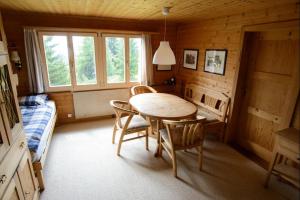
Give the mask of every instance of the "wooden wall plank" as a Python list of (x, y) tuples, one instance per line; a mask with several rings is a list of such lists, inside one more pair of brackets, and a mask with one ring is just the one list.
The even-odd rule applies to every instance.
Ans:
[[(182, 24), (178, 26), (176, 50), (176, 56), (177, 62), (176, 69), (177, 87), (176, 89), (178, 93), (184, 91), (182, 87), (188, 82), (190, 82), (225, 93), (231, 97), (235, 91), (235, 82), (237, 79), (241, 48), (242, 48), (242, 28), (247, 26), (290, 20), (299, 19), (299, 4), (294, 3), (251, 12), (246, 12), (236, 15), (229, 16), (201, 21), (197, 23), (192, 23)], [(204, 68), (205, 52), (206, 49), (213, 49), (211, 48), (222, 49), (227, 49), (228, 51), (227, 61), (225, 75), (223, 76), (210, 74), (203, 72)], [(197, 71), (187, 69), (183, 68), (183, 49), (195, 48), (199, 50), (198, 67)], [(273, 63), (277, 65), (280, 73), (284, 70), (281, 63)], [(300, 37), (292, 33), (284, 37), (296, 38)], [(229, 141), (233, 140), (233, 136), (227, 135), (227, 140)], [(267, 34), (263, 36), (271, 40), (271, 36)], [(234, 104), (233, 100), (230, 104)], [(299, 57), (299, 55), (294, 56)]]

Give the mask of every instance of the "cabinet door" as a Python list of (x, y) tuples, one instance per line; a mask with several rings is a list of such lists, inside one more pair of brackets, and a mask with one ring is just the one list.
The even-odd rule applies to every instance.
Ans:
[(6, 133), (3, 122), (2, 118), (2, 114), (0, 112), (0, 160), (2, 160), (9, 147), (9, 145)]
[(19, 181), (18, 178), (17, 174), (15, 174), (8, 186), (2, 198), (2, 200), (24, 200), (24, 196), (23, 195), (21, 186)]
[(17, 81), (16, 76), (13, 75), (9, 61), (9, 57), (6, 55), (0, 55), (0, 91), (1, 93), (0, 98), (1, 106), (0, 104), (4, 125), (7, 132), (8, 139), (10, 144), (13, 143), (13, 140), (16, 139), (22, 128), (21, 121), (21, 116), (17, 98), (16, 91), (16, 85)]
[(18, 168), (17, 171), (20, 181), (21, 185), (23, 189), (23, 193), (25, 198), (25, 200), (30, 200), (34, 199), (35, 195), (37, 195), (37, 192), (38, 190), (36, 177), (35, 177), (31, 161), (31, 159), (30, 155), (28, 151), (27, 150), (24, 154), (23, 158), (22, 158)]

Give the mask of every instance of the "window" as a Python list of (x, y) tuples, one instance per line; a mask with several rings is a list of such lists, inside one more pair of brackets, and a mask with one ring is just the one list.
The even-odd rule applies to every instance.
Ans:
[(124, 38), (118, 37), (107, 37), (105, 38), (106, 58), (107, 79), (107, 83), (124, 83), (125, 81), (125, 45)]
[(45, 77), (45, 85), (47, 91), (65, 91), (76, 90), (74, 91), (119, 87), (126, 87), (134, 85), (140, 82), (140, 74), (142, 63), (142, 38), (138, 35), (124, 35), (92, 33), (58, 32), (39, 32), (40, 44), (44, 60), (45, 66), (43, 73)]
[(68, 47), (67, 40), (67, 36), (59, 36), (45, 35), (44, 37), (43, 35), (43, 40), (45, 52), (46, 61), (48, 77), (49, 86), (52, 87), (56, 87), (71, 86), (70, 69), (69, 60)]
[(139, 82), (140, 77), (139, 77), (142, 64), (142, 42), (141, 38), (129, 38), (129, 53), (130, 59), (129, 57), (130, 69), (130, 82)]
[(125, 35), (104, 35), (105, 49), (105, 54), (106, 76), (106, 81), (109, 86), (116, 85), (124, 84), (129, 85), (140, 82), (139, 74), (142, 63), (142, 43), (141, 37), (137, 36)]
[(95, 84), (97, 83), (96, 74), (95, 50), (94, 39), (94, 37), (90, 36), (72, 36), (72, 40), (74, 53), (75, 68), (76, 76), (76, 81), (77, 85), (88, 85)]

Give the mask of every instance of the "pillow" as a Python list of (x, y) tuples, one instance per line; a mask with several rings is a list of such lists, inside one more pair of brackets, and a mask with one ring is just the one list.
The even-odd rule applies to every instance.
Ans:
[(48, 95), (46, 94), (42, 94), (38, 95), (24, 96), (20, 98), (19, 103), (20, 106), (36, 106), (45, 104), (48, 99)]

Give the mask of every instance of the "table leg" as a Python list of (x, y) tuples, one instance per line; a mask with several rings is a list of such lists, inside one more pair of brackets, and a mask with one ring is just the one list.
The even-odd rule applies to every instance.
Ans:
[(159, 149), (159, 145), (161, 141), (160, 142), (161, 139), (159, 129), (160, 131), (161, 125), (161, 120), (157, 119), (156, 124), (157, 122), (157, 128), (156, 126), (157, 130), (156, 129), (157, 133), (157, 146), (156, 151), (154, 155), (156, 157), (160, 156), (159, 153), (160, 155)]

